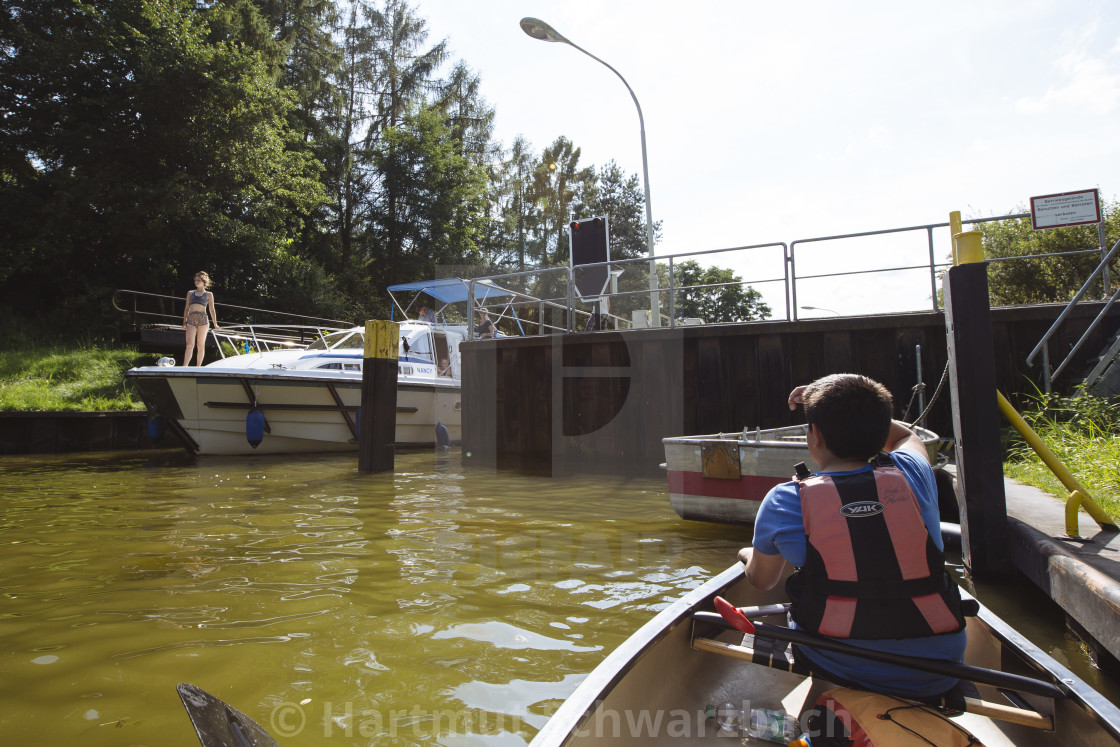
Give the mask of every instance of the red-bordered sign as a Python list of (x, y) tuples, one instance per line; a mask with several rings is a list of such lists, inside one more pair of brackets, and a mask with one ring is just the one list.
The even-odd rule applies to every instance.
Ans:
[(1102, 219), (1100, 209), (1099, 190), (1093, 189), (1039, 196), (1030, 198), (1032, 226), (1034, 230), (1048, 229), (1071, 226), (1095, 224), (1100, 223)]

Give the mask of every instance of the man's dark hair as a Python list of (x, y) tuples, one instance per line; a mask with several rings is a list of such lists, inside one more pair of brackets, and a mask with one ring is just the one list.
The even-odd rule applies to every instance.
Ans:
[(865, 376), (854, 374), (833, 374), (812, 382), (803, 393), (802, 398), (807, 422), (819, 430), (827, 448), (838, 458), (869, 460), (882, 450), (889, 433), (893, 415), (893, 400), (889, 391), (880, 383)]

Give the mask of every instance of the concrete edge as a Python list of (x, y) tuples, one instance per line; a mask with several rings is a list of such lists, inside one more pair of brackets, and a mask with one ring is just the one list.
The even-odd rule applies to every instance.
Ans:
[(1007, 542), (1013, 564), (1046, 593), (1102, 647), (1115, 657), (1120, 658), (1120, 584), (1083, 561), (1051, 538), (1018, 519), (1007, 517)]

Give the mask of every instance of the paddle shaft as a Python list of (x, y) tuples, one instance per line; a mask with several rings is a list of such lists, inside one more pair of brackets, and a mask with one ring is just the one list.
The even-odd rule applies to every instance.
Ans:
[[(1014, 674), (951, 661), (914, 657), (859, 647), (810, 632), (762, 623), (754, 622), (755, 635), (834, 652), (970, 681), (991, 686), (1053, 698), (1065, 698), (1065, 693), (1052, 683)], [(692, 619), (716, 624), (729, 628), (734, 627), (717, 613), (709, 612), (695, 612)]]
[[(964, 696), (964, 711), (986, 717), (1019, 724), (1033, 728), (1053, 731), (1053, 720), (1050, 716), (1022, 708), (1012, 707)], [(693, 646), (699, 650), (728, 656), (782, 671), (792, 671), (792, 663), (784, 659), (780, 661), (772, 656), (764, 656), (760, 659), (754, 649), (705, 638), (698, 638), (693, 641)]]

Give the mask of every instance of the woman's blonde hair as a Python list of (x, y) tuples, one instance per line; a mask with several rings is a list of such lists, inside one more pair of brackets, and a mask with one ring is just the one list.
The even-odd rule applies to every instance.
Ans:
[(211, 285), (211, 281), (207, 272), (203, 271), (195, 272), (194, 279), (196, 280), (201, 279), (204, 283), (204, 288), (208, 289)]

